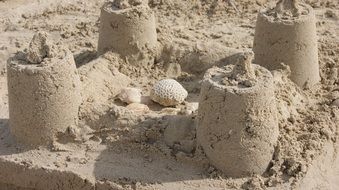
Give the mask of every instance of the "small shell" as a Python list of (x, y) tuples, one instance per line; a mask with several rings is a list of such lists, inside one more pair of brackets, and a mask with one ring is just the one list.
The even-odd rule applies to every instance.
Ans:
[(188, 92), (183, 88), (181, 84), (176, 81), (172, 79), (165, 79), (156, 83), (152, 88), (150, 96), (152, 100), (164, 106), (173, 106), (182, 103), (186, 98), (188, 94)]
[(136, 103), (131, 103), (133, 104), (129, 104), (129, 105), (125, 107), (128, 109), (138, 114), (144, 114), (149, 112), (150, 111), (148, 106), (144, 104)]
[(141, 101), (141, 91), (140, 89), (132, 88), (125, 88), (123, 89), (122, 89), (119, 95), (118, 96), (118, 97), (121, 101), (129, 104), (134, 103), (140, 103)]

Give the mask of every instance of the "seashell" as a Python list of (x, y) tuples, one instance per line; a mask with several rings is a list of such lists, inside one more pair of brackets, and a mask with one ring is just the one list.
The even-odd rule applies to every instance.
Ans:
[(183, 102), (186, 98), (188, 94), (188, 92), (184, 89), (182, 85), (175, 80), (171, 79), (165, 79), (156, 83), (152, 88), (150, 96), (152, 100), (164, 106), (172, 106), (177, 105)]
[(136, 88), (123, 88), (119, 94), (118, 93), (118, 97), (121, 101), (129, 104), (134, 103), (140, 103), (141, 101), (141, 90)]

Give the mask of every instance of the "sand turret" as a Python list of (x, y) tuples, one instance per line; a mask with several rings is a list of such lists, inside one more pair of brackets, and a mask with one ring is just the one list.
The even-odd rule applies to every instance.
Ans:
[(291, 70), (291, 80), (301, 87), (305, 87), (307, 85), (313, 85), (320, 81), (318, 58), (318, 52), (316, 28), (316, 20), (314, 11), (310, 6), (300, 2), (297, 0), (280, 0), (277, 4), (275, 8), (262, 10), (258, 15), (255, 33), (254, 43), (255, 63), (264, 66), (270, 70), (281, 69), (281, 62), (289, 66)]
[(253, 52), (240, 53), (237, 63), (220, 68), (215, 67), (208, 70), (205, 75), (202, 85), (198, 113), (197, 141), (202, 148), (213, 165), (224, 172), (226, 176), (235, 177), (241, 177), (264, 173), (268, 166), (273, 154), (275, 145), (278, 137), (278, 130), (277, 113), (274, 94), (273, 78), (270, 72), (266, 69), (258, 65), (252, 64)]
[(48, 38), (46, 33), (40, 32), (35, 34), (26, 53), (22, 52), (9, 59), (7, 64), (8, 74), (8, 90), (9, 104), (10, 126), (11, 133), (18, 141), (28, 145), (47, 145), (51, 143), (55, 140), (57, 134), (65, 132), (68, 127), (77, 124), (78, 120), (78, 110), (81, 102), (80, 91), (80, 82), (72, 53), (68, 50), (53, 44)]
[(107, 3), (101, 9), (100, 23), (98, 49), (98, 54), (102, 54), (109, 50), (119, 54), (132, 65), (145, 65), (152, 64), (156, 53), (157, 37), (155, 19), (154, 13), (149, 7), (147, 1), (143, 0), (115, 0), (115, 1)]

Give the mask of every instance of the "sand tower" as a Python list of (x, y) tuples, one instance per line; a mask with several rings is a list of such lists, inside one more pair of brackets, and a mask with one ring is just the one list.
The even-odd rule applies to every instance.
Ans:
[(318, 58), (318, 53), (316, 27), (316, 20), (314, 10), (309, 6), (298, 1), (300, 0), (280, 0), (274, 9), (265, 10), (261, 11), (258, 15), (255, 34), (254, 43), (255, 63), (262, 65), (270, 70), (279, 69), (282, 62), (290, 67), (291, 71), (291, 79), (297, 84), (302, 87), (306, 85), (313, 85), (320, 81)]
[(154, 62), (154, 58), (156, 53), (157, 37), (155, 19), (153, 11), (149, 8), (147, 0), (116, 0), (113, 2), (106, 3), (101, 10), (99, 35), (98, 50), (98, 54), (102, 54), (110, 50), (118, 53), (131, 64), (138, 65), (146, 65)]
[(19, 53), (8, 60), (7, 68), (8, 70), (8, 89), (9, 105), (10, 127), (11, 132), (18, 141), (30, 145), (48, 145), (54, 140), (58, 132), (65, 132), (67, 127), (77, 124), (78, 118), (78, 110), (81, 102), (80, 91), (80, 82), (72, 53), (70, 51), (54, 45), (50, 43), (46, 33), (39, 33), (35, 34), (31, 42), (27, 53)]
[(208, 70), (205, 75), (202, 85), (198, 114), (199, 122), (197, 130), (197, 139), (199, 144), (204, 150), (211, 163), (230, 177), (239, 177), (248, 176), (254, 173), (261, 174), (266, 170), (273, 155), (274, 149), (278, 136), (278, 126), (273, 81), (270, 71), (258, 65), (252, 64), (253, 52), (240, 53), (238, 63), (220, 68), (215, 67)]

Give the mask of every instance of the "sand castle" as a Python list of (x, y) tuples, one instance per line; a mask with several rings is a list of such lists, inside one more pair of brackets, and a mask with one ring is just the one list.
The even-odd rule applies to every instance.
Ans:
[(80, 82), (72, 53), (66, 49), (59, 48), (48, 42), (48, 38), (46, 33), (37, 33), (33, 38), (27, 53), (20, 53), (8, 60), (8, 93), (10, 109), (10, 128), (12, 133), (18, 141), (30, 145), (47, 145), (52, 143), (55, 139), (58, 133), (64, 133), (68, 127), (78, 124), (78, 110), (81, 102), (80, 89)]
[(320, 81), (318, 58), (318, 50), (316, 28), (316, 20), (314, 11), (310, 6), (300, 2), (297, 0), (280, 0), (274, 9), (262, 10), (258, 15), (255, 33), (254, 44), (255, 62), (271, 70), (273, 70), (281, 68), (281, 62), (289, 66), (291, 70), (291, 79), (297, 84), (302, 87), (314, 85)]
[(138, 64), (145, 65), (153, 63), (156, 52), (157, 42), (157, 37), (155, 19), (153, 11), (148, 6), (147, 1), (129, 0), (121, 0), (104, 4), (101, 10), (98, 49), (98, 54), (102, 54), (107, 51), (111, 50), (118, 53), (131, 64)]
[(220, 68), (213, 68), (208, 70), (205, 74), (200, 95), (199, 114), (199, 122), (197, 130), (197, 141), (203, 148), (207, 156), (213, 164), (227, 175), (231, 177), (240, 177), (249, 176), (253, 174), (261, 174), (265, 172), (273, 155), (274, 149), (279, 134), (277, 119), (277, 113), (274, 95), (274, 91), (273, 78), (270, 72), (261, 66), (252, 64), (253, 52), (240, 53), (238, 63)]
[[(255, 34), (253, 52), (245, 48), (239, 49), (215, 46), (210, 38), (223, 39), (203, 32), (190, 40), (194, 41), (205, 35), (208, 42), (201, 47), (185, 48), (180, 52), (173, 48), (173, 55), (164, 55), (161, 63), (155, 63), (158, 47), (173, 43), (169, 37), (159, 45), (155, 20), (153, 10), (149, 6), (155, 4), (144, 0), (116, 0), (105, 4), (101, 8), (97, 55), (88, 61), (75, 62), (72, 52), (58, 43), (54, 43), (46, 33), (40, 31), (34, 35), (27, 51), (18, 53), (8, 60), (7, 69), (9, 113), (9, 131), (0, 125), (0, 190), (3, 183), (25, 188), (41, 190), (47, 187), (51, 189), (107, 190), (118, 189), (239, 189), (310, 189), (306, 181), (313, 178), (306, 176), (308, 169), (317, 171), (319, 164), (312, 167), (312, 161), (332, 163), (336, 148), (330, 146), (322, 151), (323, 147), (336, 143), (336, 108), (338, 98), (321, 107), (326, 101), (314, 101), (301, 88), (320, 82), (315, 25), (315, 16), (312, 8), (295, 0), (280, 0), (274, 9), (268, 9), (259, 13)], [(191, 37), (184, 36), (179, 43), (184, 43)], [(226, 52), (232, 52), (230, 56), (222, 55)], [(162, 55), (170, 50), (163, 49)], [(321, 152), (326, 158), (320, 157)]]

